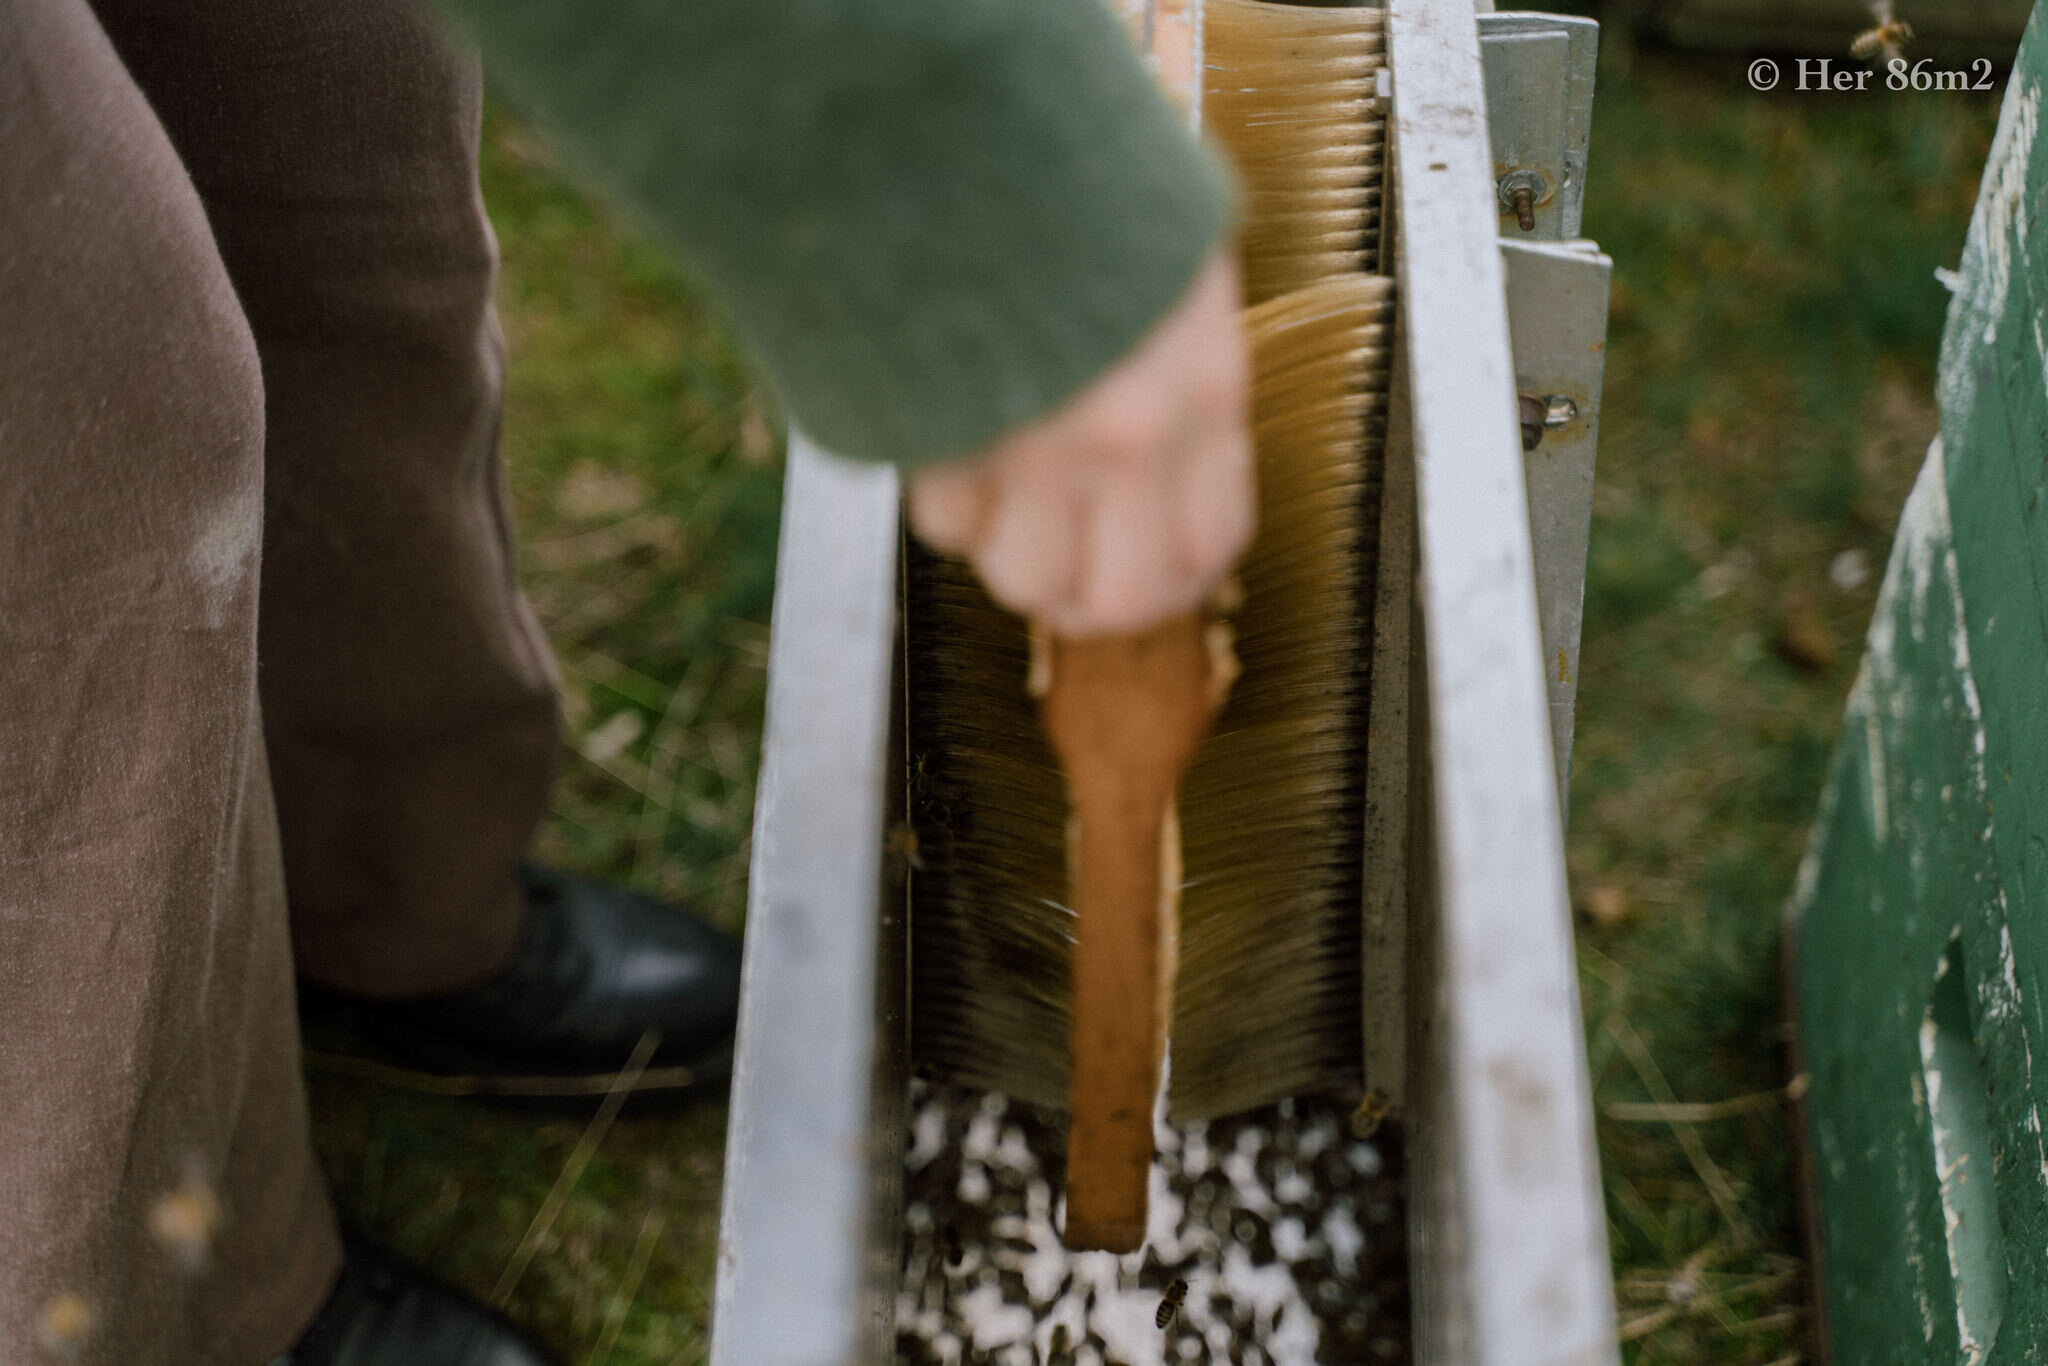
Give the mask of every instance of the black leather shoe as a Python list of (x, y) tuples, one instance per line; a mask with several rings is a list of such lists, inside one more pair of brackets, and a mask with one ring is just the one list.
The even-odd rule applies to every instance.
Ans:
[(527, 865), (520, 870), (529, 902), (524, 938), (511, 963), (495, 977), (469, 989), (424, 999), (363, 1005), (361, 1023), (408, 1062), (425, 1070), (482, 1079), (480, 1090), (502, 1095), (565, 1096), (602, 1094), (650, 1029), (660, 1037), (635, 1094), (696, 1092), (729, 1079), (739, 991), (740, 951), (735, 939), (657, 900), (573, 874)]
[(294, 1347), (274, 1360), (270, 1366), (562, 1366), (560, 1359), (543, 1349), (506, 1318), (387, 1252), (353, 1236), (345, 1235), (345, 1261), (340, 1277), (309, 1328)]

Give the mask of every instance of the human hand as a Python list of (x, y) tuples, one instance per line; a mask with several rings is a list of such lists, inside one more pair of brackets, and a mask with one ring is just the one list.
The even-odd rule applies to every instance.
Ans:
[(1054, 412), (1003, 437), (972, 458), (917, 472), (908, 486), (911, 524), (919, 536), (937, 549), (966, 556), (997, 602), (1069, 636), (1135, 632), (1202, 604), (1250, 541), (1256, 513), (1249, 417), (1249, 357), (1239, 317), (1240, 291), (1234, 248), (1227, 246), (1209, 259), (1182, 300), (1129, 355)]

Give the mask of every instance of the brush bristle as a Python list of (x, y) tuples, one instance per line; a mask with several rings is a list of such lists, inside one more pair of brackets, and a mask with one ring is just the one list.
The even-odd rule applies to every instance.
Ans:
[(1066, 788), (1026, 685), (1031, 647), (1023, 619), (995, 605), (966, 564), (912, 543), (906, 567), (905, 621), (909, 753), (909, 810), (921, 866), (912, 868), (911, 1049), (913, 1058), (963, 1085), (1000, 1090), (1041, 1105), (1064, 1106), (1067, 1087), (1074, 915), (1067, 909)]
[(1354, 273), (1290, 293), (1247, 311), (1254, 361), (1254, 435), (1258, 459), (1260, 530), (1239, 571), (1244, 603), (1234, 617), (1241, 675), (1181, 789), (1183, 883), (1169, 1106), (1175, 1120), (1236, 1112), (1288, 1096), (1355, 1086), (1361, 1064), (1359, 1030), (1362, 801), (1373, 567), (1392, 299), (1391, 281)]
[[(1358, 1076), (1358, 937), (1366, 669), (1378, 458), (1383, 434), (1391, 281), (1351, 274), (1248, 310), (1253, 353), (1261, 529), (1240, 570), (1244, 604), (1234, 615), (1241, 676), (1182, 788), (1180, 814), (1184, 868), (1169, 1102), (1176, 1119), (1233, 1112), (1290, 1095), (1345, 1088)], [(1067, 907), (1065, 787), (1025, 687), (1030, 648), (1023, 620), (995, 605), (962, 563), (912, 545), (907, 594), (911, 817), (919, 838), (912, 921), (913, 1057), (954, 1079), (1052, 1106), (1065, 1103), (1073, 916)]]
[(1383, 63), (1382, 13), (1376, 8), (1325, 9), (1247, 0), (1208, 0), (1204, 7), (1204, 125), (1231, 153), (1244, 189), (1242, 252), (1247, 302), (1256, 304), (1334, 276), (1372, 268), (1377, 246), (1385, 123), (1375, 95), (1376, 76)]
[[(1298, 8), (1252, 0), (1206, 0), (1204, 121), (1235, 157), (1246, 192), (1241, 239), (1253, 350), (1261, 530), (1241, 570), (1245, 599), (1234, 620), (1242, 674), (1180, 793), (1183, 887), (1171, 1043), (1171, 1109), (1176, 1119), (1234, 1112), (1289, 1095), (1355, 1088), (1359, 1075), (1359, 935), (1367, 662), (1391, 305), (1391, 282), (1361, 273), (1376, 252), (1384, 127), (1371, 97), (1382, 54), (1378, 11)], [(966, 566), (912, 544), (905, 573), (911, 819), (921, 866), (912, 872), (911, 1031), (913, 1060), (951, 1080), (1059, 1107), (1067, 1093), (1074, 914), (1067, 908), (1066, 789), (1025, 686), (1030, 652), (1025, 623), (993, 604)]]

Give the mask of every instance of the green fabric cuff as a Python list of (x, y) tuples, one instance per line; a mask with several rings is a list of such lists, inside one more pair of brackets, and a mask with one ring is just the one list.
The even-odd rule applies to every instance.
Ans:
[(1181, 297), (1230, 224), (1231, 186), (1220, 161), (1191, 135), (1100, 0), (437, 0), (481, 44), (492, 82), (558, 139), (574, 165), (679, 248), (760, 360), (797, 426), (822, 446), (851, 457), (911, 465), (971, 452), (1056, 407), (1132, 349)]

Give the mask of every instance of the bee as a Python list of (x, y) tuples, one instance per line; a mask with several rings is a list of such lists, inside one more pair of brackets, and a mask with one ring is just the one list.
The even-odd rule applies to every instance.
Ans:
[(1890, 58), (1896, 58), (1903, 47), (1913, 39), (1914, 31), (1910, 25), (1891, 17), (1889, 5), (1882, 5), (1875, 16), (1879, 21), (1875, 26), (1857, 35), (1850, 46), (1851, 55), (1858, 60), (1870, 60), (1882, 54)]
[(888, 833), (885, 843), (885, 853), (893, 861), (899, 861), (913, 871), (924, 871), (925, 865), (919, 853), (919, 841), (915, 830), (907, 823), (898, 823)]
[(964, 1268), (966, 1254), (964, 1244), (957, 1227), (949, 1224), (941, 1231), (939, 1241), (941, 1254), (944, 1267), (948, 1272), (957, 1272)]
[(40, 1344), (46, 1353), (64, 1361), (73, 1361), (91, 1334), (95, 1317), (88, 1301), (76, 1291), (59, 1292), (45, 1307), (40, 1328)]
[(218, 1198), (206, 1183), (195, 1176), (155, 1201), (148, 1213), (148, 1230), (154, 1239), (184, 1271), (195, 1274), (205, 1268), (213, 1242), (222, 1224), (223, 1214)]
[(1367, 1091), (1350, 1117), (1349, 1127), (1354, 1139), (1365, 1140), (1371, 1138), (1380, 1128), (1390, 1111), (1390, 1100), (1383, 1091), (1376, 1088)]
[(1168, 1327), (1173, 1321), (1186, 1296), (1188, 1287), (1184, 1279), (1176, 1278), (1166, 1288), (1155, 1317), (1155, 1325), (1162, 1330)]

